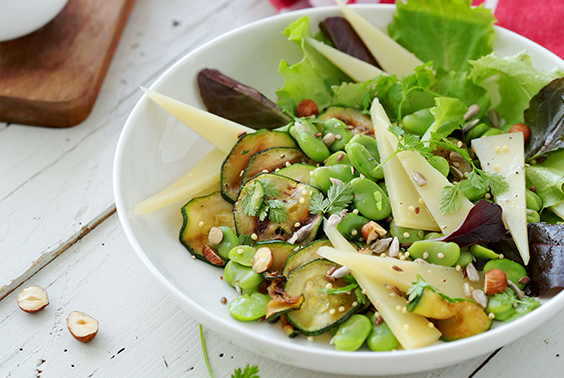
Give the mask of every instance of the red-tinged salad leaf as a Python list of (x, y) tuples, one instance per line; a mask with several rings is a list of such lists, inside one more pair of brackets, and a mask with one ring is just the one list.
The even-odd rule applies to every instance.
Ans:
[(447, 242), (456, 242), (461, 248), (470, 246), (475, 244), (488, 243), (494, 243), (499, 241), (504, 238), (506, 231), (502, 217), (502, 208), (498, 205), (481, 199), (470, 211), (463, 223), (454, 231), (450, 234), (433, 240)]
[[(526, 268), (530, 279), (529, 288), (531, 295), (538, 296), (546, 294), (553, 288), (564, 288), (564, 225), (560, 225), (544, 223), (528, 223), (528, 233), (530, 256), (530, 260)], [(497, 243), (489, 244), (490, 248), (498, 253), (503, 253), (505, 257), (522, 264), (524, 263), (518, 255), (517, 249), (511, 238), (507, 237)]]
[(255, 89), (226, 76), (219, 71), (214, 69), (204, 69), (199, 72), (197, 77), (200, 94), (205, 105), (209, 112), (233, 121), (255, 129), (273, 129), (288, 124), (292, 119), (284, 113), (280, 107), (271, 101)]
[(342, 17), (329, 17), (322, 21), (319, 26), (324, 35), (331, 43), (334, 47), (341, 51), (375, 66), (381, 68), (376, 60), (347, 20)]
[(525, 122), (530, 130), (530, 138), (526, 146), (525, 153), (526, 159), (564, 147), (564, 78), (557, 78), (544, 87), (531, 99), (529, 107), (524, 114)]

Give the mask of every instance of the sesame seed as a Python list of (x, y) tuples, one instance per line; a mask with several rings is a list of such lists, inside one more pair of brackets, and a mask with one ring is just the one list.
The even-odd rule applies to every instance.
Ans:
[(353, 308), (354, 307), (358, 306), (358, 302), (356, 301), (355, 300), (352, 304)]
[(405, 307), (402, 308), (402, 313), (405, 314), (407, 313), (407, 308)]
[(301, 225), (300, 222), (296, 222), (294, 225), (295, 228), (301, 227), (299, 226)]
[(345, 307), (344, 306), (340, 306), (338, 309), (339, 312), (344, 312), (345, 311)]
[(353, 175), (355, 174), (355, 170), (354, 166), (351, 166), (351, 171)]
[(485, 196), (486, 199), (491, 199), (491, 194), (490, 193), (486, 193)]
[(251, 235), (251, 239), (255, 241), (258, 240), (258, 237), (256, 233), (254, 233)]
[(423, 259), (427, 259), (429, 257), (429, 253), (428, 252), (424, 252), (423, 255)]
[(403, 328), (405, 331), (409, 331), (409, 325), (408, 324), (404, 324)]
[(379, 307), (381, 303), (378, 301), (376, 301), (373, 303), (375, 307)]
[(237, 250), (238, 255), (239, 254), (241, 254), (245, 251), (241, 248)]
[(307, 339), (308, 342), (313, 342), (314, 340), (315, 339), (311, 336), (308, 336)]
[(277, 168), (276, 167), (275, 172), (277, 172), (281, 169), (279, 168)]
[(325, 287), (327, 288), (325, 289), (330, 289), (334, 286), (330, 283), (327, 283)]
[(494, 170), (497, 172), (501, 171), (500, 170), (500, 168), (498, 164), (495, 164), (494, 166)]
[(503, 145), (502, 149), (504, 153), (508, 153), (509, 151), (509, 149), (507, 145)]
[(437, 257), (441, 259), (445, 257), (445, 255), (444, 254), (439, 252), (437, 255)]
[(431, 322), (429, 322), (428, 325), (429, 328), (434, 328), (434, 324)]
[(304, 189), (302, 192), (303, 195), (306, 196), (308, 195), (308, 191)]
[(195, 260), (196, 258), (196, 256), (194, 255), (192, 255), (192, 259)]
[(409, 252), (405, 252), (404, 256), (407, 258), (411, 255), (410, 254)]
[(386, 253), (382, 253), (381, 252), (380, 257), (384, 257), (382, 258), (386, 257)]
[(354, 209), (353, 212), (354, 214), (358, 214), (359, 212), (359, 210), (358, 209)]
[(415, 207), (413, 205), (409, 205), (411, 206), (408, 206), (408, 210), (411, 211), (415, 211)]
[(341, 140), (342, 138), (343, 137), (339, 134), (336, 134), (335, 137), (336, 140)]
[(457, 146), (461, 148), (463, 145), (461, 141), (458, 141), (457, 144)]
[(460, 265), (456, 265), (455, 269), (457, 269), (455, 270), (460, 272), (461, 270), (461, 266)]
[(392, 293), (389, 293), (389, 297), (396, 297), (396, 294), (394, 292), (390, 292)]
[(381, 316), (380, 315), (380, 314), (377, 310), (374, 314), (374, 315), (376, 319)]
[(358, 233), (358, 231), (356, 230), (352, 230), (351, 233), (352, 236), (356, 236)]
[(402, 307), (398, 305), (397, 307), (396, 305), (396, 310), (399, 311), (403, 310), (402, 309)]
[(489, 313), (488, 316), (490, 319), (494, 319), (495, 318), (495, 314), (491, 313)]
[(303, 197), (299, 199), (299, 203), (304, 204), (305, 203), (305, 199)]
[(313, 170), (309, 172), (310, 177), (313, 177)]
[(334, 310), (336, 309), (330, 309), (329, 313), (331, 314), (329, 315), (334, 315), (336, 311)]
[(495, 149), (495, 153), (497, 154), (501, 154), (501, 148), (498, 146), (496, 146)]
[(409, 238), (411, 236), (409, 232), (404, 232), (403, 236), (406, 238)]
[(365, 295), (366, 295), (367, 292), (366, 289), (362, 289), (361, 293)]
[(294, 252), (300, 249), (300, 246), (297, 247), (293, 249)]
[(288, 167), (292, 164), (288, 161), (286, 163), (285, 161), (285, 166)]
[(406, 256), (404, 255), (400, 255), (399, 258), (401, 260), (405, 260), (406, 258)]
[(269, 171), (267, 169), (263, 169), (262, 172), (264, 173), (268, 173)]
[(241, 177), (242, 177), (244, 173), (244, 169), (243, 171), (242, 169), (239, 175)]
[(205, 223), (202, 221), (201, 220), (198, 224), (199, 227), (203, 227)]
[(497, 258), (502, 259), (504, 258), (504, 255), (503, 254), (499, 254), (499, 257)]
[(420, 203), (418, 204), (422, 204), (423, 206), (424, 202), (422, 198), (419, 198), (418, 202)]

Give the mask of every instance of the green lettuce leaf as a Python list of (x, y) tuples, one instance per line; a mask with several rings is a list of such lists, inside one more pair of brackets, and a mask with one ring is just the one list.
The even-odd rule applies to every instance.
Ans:
[(529, 103), (532, 97), (551, 81), (559, 76), (559, 71), (540, 72), (532, 66), (532, 58), (524, 51), (515, 55), (501, 58), (492, 53), (480, 59), (470, 62), (472, 66), (471, 75), (475, 83), (485, 88), (492, 102), (492, 108), (498, 111), (500, 118), (505, 121), (502, 128), (505, 132), (516, 123), (522, 123), (524, 119), (523, 112), (529, 107)]
[(564, 202), (564, 149), (550, 154), (544, 162), (526, 167), (526, 177), (527, 187), (534, 186), (537, 193), (543, 201), (543, 206), (547, 207)]
[(331, 104), (333, 93), (331, 87), (352, 80), (332, 63), (322, 55), (307, 42), (307, 37), (311, 37), (308, 17), (303, 17), (292, 23), (289, 27), (284, 30), (283, 34), (287, 36), (289, 40), (295, 42), (301, 49), (304, 55), (303, 59), (299, 62), (291, 66), (286, 61), (282, 60), (279, 66), (279, 73), (284, 77), (285, 81), (283, 88), (277, 90), (278, 99), (277, 104), (288, 112), (294, 114), (297, 104), (302, 100), (307, 98), (315, 101), (319, 109), (323, 109)]
[(433, 61), (436, 69), (441, 67), (449, 71), (465, 71), (469, 66), (468, 61), (477, 59), (492, 52), (492, 44), (494, 37), (493, 24), (496, 20), (490, 11), (482, 7), (470, 8), (471, 0), (406, 0), (404, 4), (400, 1), (396, 2), (397, 11), (388, 27), (388, 34), (395, 40), (423, 61)]
[(435, 118), (435, 121), (431, 125), (422, 138), (422, 140), (429, 140), (432, 132), (438, 133), (447, 136), (460, 127), (463, 121), (463, 117), (468, 108), (465, 104), (456, 98), (442, 97), (435, 98), (435, 106), (429, 110)]
[(490, 107), (491, 101), (487, 95), (487, 91), (474, 83), (468, 72), (458, 72), (452, 71), (448, 72), (441, 68), (437, 70), (436, 79), (437, 77), (437, 92), (446, 97), (456, 98), (463, 102), (468, 107), (473, 104), (479, 105), (480, 110), (476, 117), (477, 118), (482, 118), (486, 113)]

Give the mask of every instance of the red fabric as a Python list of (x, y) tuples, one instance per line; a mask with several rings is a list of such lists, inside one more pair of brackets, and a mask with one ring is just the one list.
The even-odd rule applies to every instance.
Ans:
[[(560, 28), (564, 25), (564, 0), (497, 0), (472, 0), (472, 5), (478, 5), (483, 3), (487, 6), (495, 6), (494, 14), (498, 20), (497, 24), (526, 37), (545, 47), (564, 59), (564, 39), (562, 36), (564, 33)], [(277, 10), (290, 10), (295, 3), (305, 3), (307, 7), (307, 0), (270, 0)], [(394, 0), (372, 0), (376, 3), (394, 3)], [(366, 0), (348, 0), (347, 3), (354, 3), (367, 2)], [(314, 4), (316, 0), (310, 0)]]

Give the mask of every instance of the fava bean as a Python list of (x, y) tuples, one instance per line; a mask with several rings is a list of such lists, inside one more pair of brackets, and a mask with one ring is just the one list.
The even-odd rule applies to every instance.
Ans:
[(405, 227), (398, 226), (393, 219), (390, 224), (390, 235), (393, 237), (397, 237), (400, 243), (401, 244), (410, 243), (424, 239), (425, 235), (423, 230), (414, 229)]
[(252, 259), (256, 253), (256, 249), (251, 246), (245, 245), (241, 245), (235, 247), (231, 249), (228, 255), (229, 259), (237, 263), (248, 267), (252, 266)]
[(345, 351), (355, 351), (361, 347), (371, 331), (372, 328), (370, 320), (366, 316), (358, 314), (354, 314), (337, 328), (339, 329), (332, 340), (335, 346), (336, 350)]
[(331, 118), (324, 122), (323, 125), (324, 134), (332, 133), (336, 138), (334, 142), (329, 146), (330, 151), (334, 152), (343, 150), (346, 144), (351, 140), (352, 136), (345, 123), (335, 118)]
[(349, 241), (358, 241), (362, 236), (361, 229), (366, 223), (370, 222), (370, 220), (362, 216), (352, 213), (348, 213), (339, 223), (336, 227), (339, 232)]
[(435, 120), (435, 118), (429, 109), (422, 109), (404, 117), (402, 121), (403, 129), (412, 134), (423, 135)]
[(390, 196), (389, 195), (385, 181), (382, 181), (378, 182), (378, 184), (386, 194), (386, 195)]
[(270, 296), (267, 294), (263, 294), (256, 292), (251, 295), (245, 294), (233, 300), (229, 305), (229, 312), (236, 320), (243, 321), (253, 321), (265, 316), (266, 306), (270, 300)]
[(493, 251), (487, 248), (477, 244), (470, 247), (470, 251), (476, 258), (490, 260), (499, 258), (499, 255)]
[(518, 263), (508, 259), (504, 258), (504, 259), (491, 260), (486, 263), (483, 269), (484, 274), (485, 273), (490, 270), (495, 269), (499, 269), (503, 270), (507, 277), (507, 279), (511, 281), (515, 284), (522, 289), (525, 287), (525, 284), (520, 284), (519, 282), (523, 277), (527, 276), (527, 271), (523, 266)]
[(527, 222), (530, 223), (536, 223), (540, 222), (540, 214), (537, 212), (533, 210), (529, 209), (527, 209)]
[(217, 250), (221, 257), (228, 259), (229, 253), (233, 248), (239, 244), (239, 240), (238, 237), (234, 231), (228, 227), (224, 226), (220, 226), (219, 228), (222, 232), (223, 236), (221, 242), (214, 246)]
[(485, 310), (488, 314), (492, 312), (495, 316), (495, 320), (504, 321), (508, 319), (513, 316), (517, 312), (513, 306), (515, 295), (512, 289), (506, 288), (504, 293), (499, 293), (489, 297), (488, 304)]
[(481, 123), (475, 126), (467, 132), (466, 133), (466, 142), (468, 143), (472, 140), (478, 138), (483, 134), (489, 130), (489, 129), (488, 125), (484, 123)]
[(376, 139), (366, 135), (356, 135), (351, 140), (345, 147), (345, 148), (352, 163), (359, 172), (368, 177), (374, 180), (382, 179), (384, 176), (382, 167), (376, 170), (375, 169), (380, 163), (380, 156), (378, 150)]
[(428, 160), (429, 164), (439, 171), (443, 176), (447, 177), (450, 169), (448, 161), (444, 158), (440, 156), (436, 156)]
[(391, 207), (388, 197), (381, 187), (373, 181), (366, 178), (356, 178), (349, 182), (353, 189), (354, 198), (353, 201), (355, 206), (363, 216), (373, 220), (381, 220), (387, 218), (391, 213)]
[(539, 212), (542, 210), (543, 206), (543, 202), (541, 198), (534, 192), (528, 189), (526, 189), (526, 203), (527, 209), (530, 209), (536, 211), (534, 212)]
[(325, 166), (342, 165), (347, 165), (352, 166), (352, 163), (348, 157), (347, 153), (343, 151), (338, 151), (329, 156), (325, 162), (324, 161)]
[(499, 135), (505, 133), (500, 129), (495, 128), (491, 128), (481, 135), (481, 137), (486, 137), (490, 136)]
[(251, 294), (258, 291), (258, 287), (263, 281), (263, 276), (253, 271), (251, 267), (244, 266), (233, 261), (229, 261), (224, 269), (224, 280), (231, 286), (236, 288), (239, 287), (243, 294)]
[(319, 167), (313, 170), (312, 177), (313, 180), (309, 181), (311, 185), (316, 187), (326, 193), (329, 188), (332, 184), (330, 179), (332, 178), (340, 180), (343, 182), (349, 182), (356, 177), (358, 177), (356, 170), (353, 174), (352, 166), (348, 165), (340, 164), (335, 165)]
[(368, 317), (372, 326), (372, 328), (366, 340), (367, 346), (373, 351), (390, 351), (399, 347), (400, 343), (391, 331), (386, 323), (387, 322), (382, 321), (379, 325), (376, 325), (375, 320), (375, 316), (372, 312)]
[(469, 264), (473, 262), (473, 255), (466, 249), (468, 248), (464, 248), (464, 250), (461, 250), (460, 254), (458, 259), (454, 265), (455, 266), (459, 265), (463, 268), (467, 266)]
[(431, 239), (436, 239), (442, 237), (443, 235), (439, 233), (435, 232), (429, 232), (429, 233), (425, 235), (424, 239), (426, 240)]
[(314, 135), (319, 131), (316, 127), (308, 121), (302, 121), (294, 123), (290, 129), (290, 133), (297, 142), (299, 146), (307, 156), (318, 163), (322, 162), (330, 156), (330, 150), (320, 137), (319, 139)]
[(460, 247), (455, 243), (451, 242), (447, 243), (443, 242), (426, 240), (422, 241), (418, 241), (412, 244), (407, 250), (413, 259), (420, 258), (430, 263), (438, 265), (451, 266), (455, 265), (460, 256)]
[(474, 186), (472, 186), (469, 180), (465, 180), (461, 182), (460, 187), (465, 197), (471, 201), (474, 201), (483, 198), (487, 192), (486, 188), (479, 189)]

